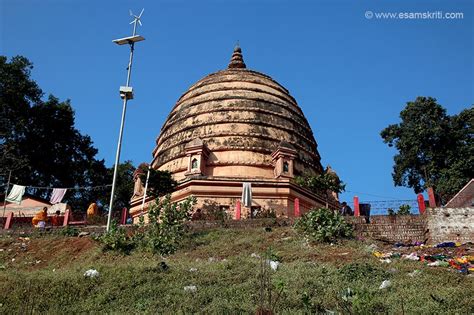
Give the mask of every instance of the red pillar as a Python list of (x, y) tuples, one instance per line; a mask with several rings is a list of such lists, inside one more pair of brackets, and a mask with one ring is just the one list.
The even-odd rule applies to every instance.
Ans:
[(299, 198), (295, 198), (294, 203), (294, 216), (296, 217), (300, 217), (301, 213), (300, 215), (300, 209)]
[(418, 193), (417, 200), (420, 214), (424, 214), (425, 210), (425, 206), (424, 197), (421, 193), (419, 195)]
[(358, 196), (354, 196), (353, 200), (354, 204), (354, 216), (360, 216), (359, 201), (359, 200)]
[(236, 220), (240, 220), (241, 218), (241, 204), (240, 200), (237, 200), (236, 205), (236, 213), (235, 218)]
[(68, 208), (65, 212), (63, 223), (63, 226), (68, 226), (68, 224), (70, 220), (70, 215), (71, 217), (70, 211)]
[(125, 206), (122, 210), (121, 219), (120, 225), (121, 223), (121, 225), (125, 225), (127, 220), (128, 214), (128, 210)]
[(435, 208), (436, 206), (436, 202), (433, 188), (431, 187), (430, 187), (427, 189), (428, 193), (429, 201), (429, 205), (431, 208)]
[(6, 221), (4, 227), (4, 229), (10, 229), (13, 222), (13, 214), (14, 216), (13, 212), (10, 212), (7, 216)]

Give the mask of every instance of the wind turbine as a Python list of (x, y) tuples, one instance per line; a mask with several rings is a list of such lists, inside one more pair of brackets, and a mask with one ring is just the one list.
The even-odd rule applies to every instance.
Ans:
[(144, 11), (144, 7), (138, 16), (134, 14), (133, 13), (131, 10), (129, 10), (130, 16), (134, 17), (134, 20), (128, 24), (134, 24), (133, 29), (133, 37), (136, 33), (136, 28), (137, 22), (141, 27), (142, 25), (141, 20), (140, 20), (142, 15)]

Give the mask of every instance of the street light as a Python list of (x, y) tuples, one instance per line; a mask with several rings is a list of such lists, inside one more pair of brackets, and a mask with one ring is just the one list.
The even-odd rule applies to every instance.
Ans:
[(120, 129), (117, 148), (114, 168), (112, 188), (107, 222), (107, 231), (110, 231), (111, 220), (114, 198), (116, 183), (122, 141), (123, 131), (125, 120), (127, 101), (133, 99), (133, 89), (130, 85), (129, 87), (131, 74), (133, 58), (134, 48), (135, 43), (144, 40), (144, 37), (136, 34), (137, 23), (141, 26), (142, 24), (140, 20), (143, 13), (144, 9), (142, 9), (141, 13), (137, 16), (130, 11), (130, 15), (134, 17), (134, 20), (129, 24), (133, 24), (133, 31), (132, 36), (127, 37), (114, 40), (112, 41), (118, 45), (124, 45), (128, 44), (130, 47), (130, 54), (127, 75), (126, 85), (119, 88), (120, 96), (123, 100), (123, 106)]

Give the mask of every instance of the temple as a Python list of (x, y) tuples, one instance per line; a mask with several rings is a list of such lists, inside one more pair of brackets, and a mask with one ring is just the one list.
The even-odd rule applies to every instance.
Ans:
[[(236, 217), (236, 209), (240, 209), (242, 218), (252, 218), (263, 212), (273, 212), (278, 216), (294, 216), (295, 198), (302, 213), (316, 206), (337, 207), (337, 195), (331, 193), (329, 199), (318, 196), (296, 184), (293, 177), (305, 174), (318, 174), (324, 171), (312, 131), (301, 109), (295, 100), (284, 87), (267, 75), (248, 69), (243, 58), (241, 48), (236, 46), (227, 69), (208, 75), (190, 87), (179, 99), (168, 116), (156, 141), (151, 165), (154, 169), (170, 171), (179, 184), (171, 199), (178, 202), (193, 194), (198, 200), (195, 208), (204, 213), (212, 207), (225, 211), (231, 219)], [(134, 220), (145, 211), (151, 199), (147, 198), (145, 206), (142, 210), (143, 184), (136, 173), (135, 191), (131, 201), (131, 214)], [(251, 183), (251, 204), (240, 204), (244, 183)]]

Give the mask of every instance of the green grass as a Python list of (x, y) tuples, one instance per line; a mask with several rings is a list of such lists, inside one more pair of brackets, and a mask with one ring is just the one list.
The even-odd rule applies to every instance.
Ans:
[[(128, 256), (109, 252), (103, 253), (99, 245), (83, 239), (76, 244), (78, 238), (56, 237), (45, 236), (32, 240), (26, 252), (17, 252), (19, 240), (0, 239), (0, 266), (0, 313), (8, 314), (45, 313), (57, 314), (70, 313), (219, 313), (255, 313), (259, 305), (260, 282), (258, 276), (261, 271), (259, 259), (251, 257), (252, 252), (261, 255), (271, 247), (272, 253), (281, 258), (282, 264), (276, 272), (270, 271), (272, 283), (284, 283), (284, 292), (274, 308), (276, 313), (297, 314), (331, 311), (358, 314), (388, 313), (401, 314), (403, 309), (407, 314), (465, 314), (474, 312), (472, 293), (474, 289), (473, 279), (448, 269), (426, 267), (421, 263), (394, 259), (392, 264), (383, 264), (364, 249), (367, 244), (359, 241), (345, 241), (340, 244), (309, 246), (289, 228), (275, 228), (269, 233), (262, 228), (241, 230), (220, 229), (196, 233), (184, 241), (183, 248), (166, 259), (136, 252)], [(90, 268), (98, 269), (100, 276), (95, 279), (84, 278), (83, 273)], [(349, 303), (342, 299), (342, 292), (349, 287), (354, 293)], [(381, 281), (391, 279), (392, 287), (379, 291)], [(197, 292), (185, 292), (184, 286), (197, 285)], [(417, 276), (411, 277), (406, 274), (416, 269), (422, 270)], [(159, 266), (163, 260), (170, 268), (165, 271)], [(44, 260), (36, 266), (34, 262), (39, 256)], [(63, 249), (66, 244), (76, 248)], [(198, 268), (194, 273), (189, 268)]]

